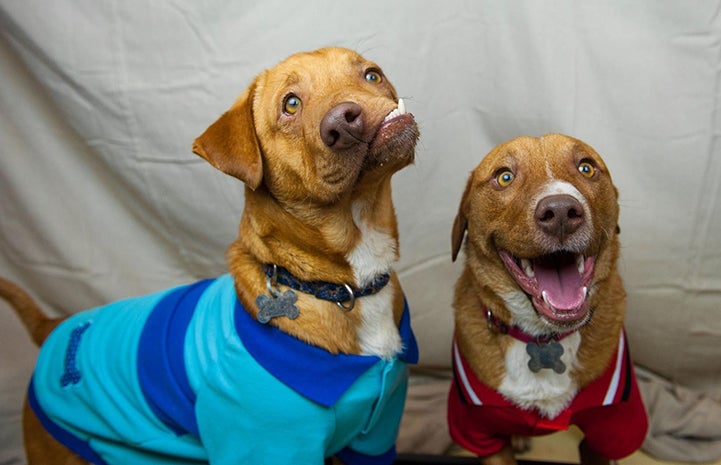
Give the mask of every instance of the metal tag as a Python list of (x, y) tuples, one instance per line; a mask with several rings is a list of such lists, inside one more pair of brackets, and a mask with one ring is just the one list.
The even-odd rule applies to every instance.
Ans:
[(566, 366), (561, 360), (564, 350), (563, 346), (556, 341), (551, 341), (547, 343), (529, 342), (526, 347), (526, 351), (531, 357), (528, 363), (528, 367), (533, 373), (537, 373), (542, 369), (551, 369), (558, 374), (563, 374), (566, 370)]
[(296, 293), (292, 290), (287, 290), (282, 294), (278, 293), (274, 295), (261, 295), (256, 298), (256, 305), (259, 310), (257, 316), (257, 320), (261, 323), (266, 324), (273, 318), (285, 316), (290, 319), (294, 319), (298, 317), (299, 311), (295, 303), (297, 299)]

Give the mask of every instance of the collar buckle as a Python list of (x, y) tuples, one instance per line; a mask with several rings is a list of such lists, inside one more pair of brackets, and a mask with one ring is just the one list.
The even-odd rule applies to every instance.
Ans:
[(342, 309), (347, 312), (352, 310), (355, 305), (355, 301), (356, 297), (352, 287), (349, 284), (345, 283), (344, 286), (349, 296), (348, 305), (346, 305), (341, 301), (336, 301), (336, 305), (338, 305)]

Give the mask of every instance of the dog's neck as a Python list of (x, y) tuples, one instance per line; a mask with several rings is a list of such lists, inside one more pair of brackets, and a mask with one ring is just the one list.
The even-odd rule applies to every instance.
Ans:
[(282, 330), (310, 343), (334, 352), (355, 353), (391, 353), (395, 343), (385, 348), (367, 349), (368, 340), (383, 339), (371, 335), (377, 332), (377, 327), (371, 323), (372, 331), (363, 330), (369, 321), (385, 321), (381, 333), (395, 330), (392, 324), (399, 322), (403, 307), (403, 298), (397, 278), (391, 268), (398, 256), (397, 224), (391, 200), (389, 175), (387, 182), (374, 187), (357, 190), (330, 206), (310, 206), (284, 205), (262, 190), (246, 192), (245, 208), (241, 221), (239, 238), (228, 248), (229, 268), (235, 280), (239, 298), (248, 311), (257, 317), (256, 298), (268, 292), (263, 265), (273, 264), (283, 268), (302, 281), (322, 281), (360, 288), (367, 286), (380, 275), (390, 273), (389, 284), (376, 294), (361, 298), (354, 311), (345, 311), (333, 302), (321, 300), (310, 294), (297, 293), (297, 305), (300, 315), (297, 319), (277, 318), (270, 322)]
[[(341, 283), (349, 283), (356, 286), (364, 286), (363, 272), (357, 273), (358, 264), (354, 264), (354, 251), (369, 231), (382, 231), (385, 235), (383, 243), (374, 242), (379, 257), (392, 257), (392, 261), (396, 261), (398, 243), (395, 216), (388, 187), (387, 192), (382, 189), (372, 195), (365, 195), (365, 191), (349, 193), (331, 205), (315, 204), (311, 201), (299, 203), (283, 203), (265, 192), (246, 191), (246, 203), (241, 222), (239, 241), (243, 241), (247, 249), (253, 252), (260, 263), (272, 263), (287, 269), (295, 276), (308, 281), (314, 280)], [(389, 263), (380, 265), (385, 273)]]
[(527, 332), (520, 327), (515, 325), (510, 325), (495, 316), (487, 307), (482, 310), (485, 312), (489, 329), (508, 336), (525, 343), (533, 342), (546, 343), (553, 341), (559, 341), (578, 331), (574, 330), (565, 332), (556, 332), (540, 335), (533, 335)]

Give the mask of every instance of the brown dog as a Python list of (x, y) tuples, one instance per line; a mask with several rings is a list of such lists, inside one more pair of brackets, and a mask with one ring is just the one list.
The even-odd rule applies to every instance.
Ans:
[(515, 464), (510, 441), (511, 435), (530, 436), (568, 428), (569, 424), (576, 424), (586, 433), (580, 449), (582, 463), (600, 463), (628, 455), (640, 446), (648, 425), (623, 336), (625, 292), (615, 266), (619, 254), (617, 190), (601, 157), (584, 142), (555, 133), (538, 138), (522, 137), (496, 147), (483, 159), (468, 181), (453, 228), (452, 254), (455, 261), (467, 232), (466, 263), (455, 289), (454, 385), (449, 396), (449, 427), (455, 442), (483, 457), (483, 463)]
[[(141, 297), (75, 315), (56, 327), (59, 321), (46, 319), (24, 290), (0, 279), (0, 294), (15, 307), (37, 343), (43, 343), (23, 422), (29, 464), (321, 463), (333, 455), (350, 464), (361, 454), (379, 463), (391, 463), (407, 380), (407, 367), (417, 356), (401, 288), (392, 266), (398, 257), (398, 231), (391, 196), (391, 175), (412, 162), (419, 129), (379, 67), (351, 50), (330, 48), (294, 55), (259, 75), (229, 110), (196, 139), (192, 151), (247, 185), (239, 237), (228, 249), (229, 276), (148, 296), (152, 303), (146, 311)], [(116, 387), (107, 380), (114, 372), (124, 374)], [(108, 358), (119, 352), (130, 368)], [(162, 342), (186, 344), (177, 352)], [(94, 413), (96, 406), (106, 406), (111, 412)], [(140, 330), (127, 330), (139, 318)], [(137, 350), (137, 356), (127, 355), (122, 348)]]

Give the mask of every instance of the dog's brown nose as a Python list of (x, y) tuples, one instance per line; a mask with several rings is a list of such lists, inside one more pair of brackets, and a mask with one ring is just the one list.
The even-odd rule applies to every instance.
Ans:
[(538, 202), (535, 212), (535, 221), (541, 230), (563, 242), (567, 237), (575, 232), (585, 221), (583, 208), (579, 201), (570, 195), (564, 194), (546, 196)]
[(325, 145), (335, 150), (340, 150), (348, 148), (363, 141), (361, 137), (363, 132), (364, 126), (362, 114), (362, 109), (358, 104), (351, 102), (344, 102), (335, 106), (328, 111), (323, 118), (320, 124), (320, 130), (321, 138)]

